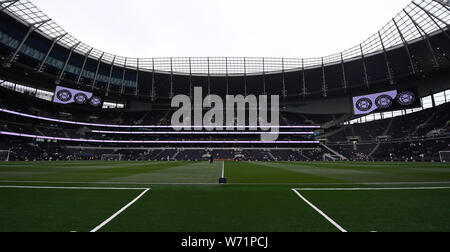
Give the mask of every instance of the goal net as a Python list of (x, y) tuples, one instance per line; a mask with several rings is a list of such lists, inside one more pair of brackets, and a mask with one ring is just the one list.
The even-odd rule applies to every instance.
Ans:
[(106, 161), (118, 161), (122, 160), (123, 156), (124, 155), (118, 154), (102, 154), (101, 160)]
[(8, 150), (0, 150), (0, 162), (8, 162), (10, 157), (10, 151)]
[(338, 156), (333, 154), (326, 153), (328, 154), (324, 154), (323, 157), (323, 161), (328, 162), (342, 161), (340, 160), (342, 159)]
[(450, 162), (450, 151), (441, 151), (440, 153), (439, 151), (440, 161), (445, 163)]

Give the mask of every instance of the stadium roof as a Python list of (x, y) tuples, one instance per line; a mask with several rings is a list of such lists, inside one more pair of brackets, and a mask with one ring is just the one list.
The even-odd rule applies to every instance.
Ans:
[(423, 39), (426, 35), (436, 32), (447, 30), (450, 19), (450, 4), (448, 0), (424, 0), (414, 1), (407, 6), (386, 25), (368, 39), (356, 46), (342, 52), (327, 56), (312, 58), (268, 58), (220, 57), (182, 58), (133, 58), (115, 55), (94, 48), (78, 40), (67, 32), (44, 13), (29, 0), (2, 0), (0, 4), (0, 10), (5, 11), (30, 27), (35, 27), (39, 33), (52, 40), (56, 40), (60, 45), (96, 60), (126, 68), (171, 73), (221, 75), (252, 74), (290, 71), (321, 66), (357, 58), (397, 47), (418, 39)]

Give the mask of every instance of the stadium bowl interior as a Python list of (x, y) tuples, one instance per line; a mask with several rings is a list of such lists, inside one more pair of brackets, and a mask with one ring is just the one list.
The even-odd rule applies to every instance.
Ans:
[[(29, 0), (0, 1), (0, 161), (0, 179), (0, 196), (6, 202), (0, 205), (0, 231), (237, 231), (257, 232), (304, 231), (450, 231), (449, 199), (450, 195), (450, 118), (450, 8), (448, 1), (420, 0), (410, 4), (369, 39), (348, 50), (327, 56), (307, 59), (283, 58), (130, 58), (107, 53), (85, 44), (68, 33)], [(172, 97), (180, 95), (193, 98), (197, 89), (202, 87), (201, 99), (212, 94), (224, 99), (228, 96), (279, 96), (279, 122), (276, 140), (262, 141), (263, 129), (229, 127), (213, 130), (196, 125), (189, 131), (171, 127), (172, 117), (178, 108), (171, 108)], [(15, 220), (26, 214), (26, 209), (10, 208), (28, 200), (39, 218), (28, 226), (26, 218), (18, 226)], [(98, 224), (136, 196), (140, 196), (134, 207), (107, 225)], [(67, 191), (53, 190), (63, 187), (125, 187), (134, 191)], [(328, 222), (310, 208), (305, 197), (311, 199), (327, 212), (333, 213), (336, 225)], [(25, 187), (42, 189), (42, 201), (37, 202)], [(44, 205), (55, 198), (62, 203), (50, 211)], [(411, 218), (406, 220), (396, 216), (400, 209)], [(75, 208), (65, 198), (80, 198)], [(219, 213), (217, 217), (204, 218), (209, 211)], [(72, 219), (59, 217), (69, 210)], [(83, 219), (78, 225), (71, 226), (73, 219)], [(49, 225), (48, 219), (56, 216), (58, 221)], [(251, 114), (251, 108), (244, 106), (246, 114)], [(243, 217), (247, 211), (257, 214)], [(327, 191), (305, 189), (335, 189)], [(242, 207), (230, 209), (236, 203)], [(182, 204), (184, 211), (176, 211)]]

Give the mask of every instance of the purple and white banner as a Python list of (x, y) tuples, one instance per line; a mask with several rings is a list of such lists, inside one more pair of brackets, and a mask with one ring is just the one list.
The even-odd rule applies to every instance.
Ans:
[(375, 111), (385, 112), (388, 111), (400, 110), (404, 109), (420, 107), (421, 105), (421, 99), (419, 98), (417, 90), (393, 90), (389, 91), (371, 94), (361, 96), (353, 97), (353, 107), (355, 115), (364, 115), (369, 114)]
[(89, 104), (94, 107), (99, 107), (103, 104), (102, 100), (99, 96), (95, 96), (93, 93), (74, 89), (69, 88), (61, 86), (57, 86), (54, 95), (53, 101), (54, 103), (63, 104), (70, 104), (75, 103), (81, 105)]

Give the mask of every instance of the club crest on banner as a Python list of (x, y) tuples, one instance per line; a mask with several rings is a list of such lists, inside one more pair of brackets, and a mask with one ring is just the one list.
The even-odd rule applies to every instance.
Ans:
[(391, 111), (412, 108), (416, 107), (420, 107), (420, 100), (418, 96), (417, 92), (406, 90), (408, 91), (398, 90), (389, 91), (371, 94), (361, 96), (353, 97), (353, 109), (355, 115), (364, 115), (369, 114), (375, 111)]
[(53, 101), (54, 103), (65, 104), (70, 104), (75, 103), (81, 105), (85, 105), (89, 104), (93, 107), (101, 107), (101, 106), (103, 102), (101, 97), (97, 96), (96, 97), (93, 93), (65, 87), (61, 86), (57, 86), (55, 92), (55, 96), (54, 94)]

